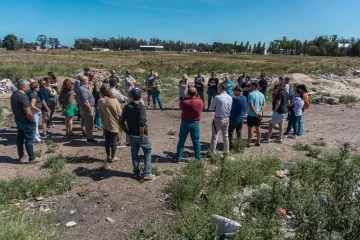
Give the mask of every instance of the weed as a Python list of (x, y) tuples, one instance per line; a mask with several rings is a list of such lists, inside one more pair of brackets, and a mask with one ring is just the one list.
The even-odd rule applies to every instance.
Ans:
[(0, 106), (0, 122), (1, 124), (4, 120), (3, 109), (6, 107)]
[(311, 91), (316, 92), (317, 92), (317, 89), (315, 88), (310, 88)]
[(310, 148), (309, 151), (308, 155), (309, 157), (318, 158), (322, 152), (321, 149), (317, 148)]
[(247, 142), (245, 140), (241, 139), (236, 139), (235, 141), (234, 139), (233, 146), (233, 152), (236, 153), (242, 153), (244, 152), (246, 147), (247, 147)]
[(61, 172), (64, 168), (65, 164), (65, 158), (64, 158), (60, 155), (56, 155), (58, 156), (48, 156), (45, 161), (43, 167), (47, 168), (51, 168), (55, 173)]
[(55, 229), (49, 226), (48, 219), (45, 219), (43, 215), (39, 213), (31, 215), (22, 208), (20, 207), (14, 207), (0, 207), (0, 212), (5, 211), (0, 218), (0, 239), (9, 239), (24, 240), (35, 239), (50, 240), (55, 239), (56, 233)]
[(161, 168), (160, 168), (157, 166), (152, 166), (152, 174), (154, 174), (156, 176), (160, 176), (162, 171)]
[(319, 138), (318, 141), (315, 142), (311, 145), (317, 146), (321, 146), (319, 147), (326, 146), (326, 143), (324, 138)]
[(297, 151), (309, 151), (311, 147), (307, 144), (301, 143), (302, 142), (298, 142), (294, 145), (294, 149)]
[(101, 161), (99, 163), (99, 169), (103, 169), (103, 170), (107, 168), (108, 166), (108, 162), (105, 160)]
[(347, 104), (354, 103), (358, 102), (359, 100), (356, 96), (352, 95), (344, 95), (339, 98), (341, 103)]
[(178, 130), (170, 130), (166, 133), (170, 136), (175, 136), (177, 131)]
[(173, 171), (169, 169), (166, 169), (162, 172), (166, 175), (172, 175), (175, 173)]
[(36, 150), (34, 153), (37, 158), (40, 158), (42, 155), (42, 150), (40, 149), (41, 150)]
[(49, 140), (45, 141), (45, 142), (47, 146), (47, 151), (46, 149), (45, 153), (55, 153), (56, 151), (59, 147), (59, 145), (51, 140)]

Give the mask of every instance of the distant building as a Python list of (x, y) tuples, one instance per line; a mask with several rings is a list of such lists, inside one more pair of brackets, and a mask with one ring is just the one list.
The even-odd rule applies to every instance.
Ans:
[(160, 52), (164, 51), (164, 47), (162, 46), (149, 46), (143, 45), (141, 46), (140, 47), (140, 51), (147, 51)]
[(197, 50), (195, 49), (184, 49), (183, 52), (188, 53), (197, 52)]
[(347, 48), (351, 47), (351, 44), (349, 43), (338, 43), (338, 48)]
[(109, 51), (109, 49), (107, 48), (92, 48), (93, 51)]

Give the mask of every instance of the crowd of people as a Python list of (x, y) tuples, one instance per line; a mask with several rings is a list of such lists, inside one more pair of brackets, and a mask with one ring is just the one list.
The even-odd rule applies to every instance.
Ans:
[[(121, 92), (121, 81), (115, 71), (111, 71), (111, 76), (104, 80), (100, 80), (96, 71), (85, 68), (82, 74), (78, 75), (76, 80), (65, 79), (60, 88), (55, 75), (50, 72), (38, 81), (32, 79), (26, 80), (20, 79), (12, 89), (11, 104), (17, 127), (17, 146), (19, 159), (23, 162), (28, 158), (30, 164), (36, 161), (33, 144), (53, 137), (49, 130), (54, 127), (53, 114), (57, 108), (65, 119), (65, 134), (68, 138), (73, 136), (73, 119), (77, 116), (80, 121), (82, 135), (89, 144), (97, 143), (92, 132), (97, 129), (103, 131), (106, 158), (108, 162), (118, 161), (117, 148), (124, 147), (123, 140), (131, 147), (131, 154), (134, 176), (150, 180), (155, 177), (151, 173), (151, 157), (152, 147), (148, 134), (146, 110), (143, 98), (147, 98), (147, 107), (164, 111), (161, 96), (161, 83), (159, 74), (153, 70), (149, 70), (149, 76), (145, 79), (143, 88), (146, 93), (136, 86), (137, 80), (132, 76), (130, 71), (125, 72), (125, 94)], [(210, 156), (216, 151), (219, 133), (221, 132), (224, 145), (223, 152), (229, 152), (234, 146), (234, 131), (236, 131), (236, 139), (241, 139), (243, 125), (245, 118), (248, 128), (248, 147), (252, 146), (254, 127), (256, 132), (256, 141), (255, 146), (259, 146), (263, 143), (270, 143), (275, 125), (279, 125), (279, 137), (274, 141), (281, 142), (286, 138), (295, 138), (302, 135), (304, 127), (302, 117), (304, 110), (310, 106), (306, 86), (302, 84), (290, 85), (290, 78), (280, 78), (271, 90), (272, 106), (273, 113), (269, 126), (269, 131), (266, 138), (261, 141), (261, 128), (269, 84), (265, 74), (261, 74), (259, 81), (254, 81), (244, 72), (235, 82), (226, 74), (222, 83), (217, 77), (215, 72), (211, 73), (206, 88), (204, 76), (199, 71), (192, 82), (186, 74), (182, 76), (178, 84), (179, 104), (181, 111), (181, 122), (176, 154), (173, 159), (176, 163), (181, 161), (186, 140), (189, 133), (193, 143), (195, 159), (202, 159), (200, 140), (200, 122), (205, 106), (205, 88), (207, 92), (207, 111), (214, 111), (214, 118), (211, 125), (212, 133), (209, 150), (206, 156)], [(140, 163), (138, 152), (140, 148), (144, 151), (144, 168), (141, 176)], [(284, 124), (287, 118), (289, 125), (284, 133)], [(42, 135), (38, 128), (41, 118)], [(28, 157), (24, 152), (24, 141)]]

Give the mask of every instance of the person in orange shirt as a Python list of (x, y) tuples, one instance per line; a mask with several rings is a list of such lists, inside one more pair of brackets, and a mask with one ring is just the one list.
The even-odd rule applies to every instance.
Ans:
[[(305, 110), (309, 108), (310, 104), (308, 92), (307, 88), (305, 84), (299, 84), (297, 87), (297, 89), (301, 89), (303, 92), (303, 96), (304, 106), (302, 110), (303, 110), (303, 114)], [(302, 123), (303, 121), (303, 131), (305, 130), (304, 121), (303, 119)]]

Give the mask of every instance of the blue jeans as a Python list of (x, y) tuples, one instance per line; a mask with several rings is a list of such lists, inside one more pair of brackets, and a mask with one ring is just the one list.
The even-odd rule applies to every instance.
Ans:
[(142, 139), (138, 136), (129, 135), (130, 142), (131, 148), (131, 154), (132, 158), (133, 168), (134, 175), (139, 175), (140, 171), (139, 166), (140, 162), (138, 153), (140, 148), (141, 147), (144, 153), (144, 168), (143, 173), (146, 174), (150, 174), (152, 170), (151, 165), (151, 155), (152, 147), (148, 137), (146, 136)]
[(201, 160), (201, 155), (200, 134), (200, 125), (198, 121), (188, 121), (182, 120), (180, 128), (179, 137), (179, 141), (177, 147), (176, 161), (181, 161), (184, 149), (184, 145), (186, 141), (189, 131), (193, 143), (194, 153), (196, 159)]
[(295, 122), (296, 129), (294, 129), (295, 134), (293, 135), (302, 136), (303, 134), (303, 123), (302, 116), (296, 116), (296, 124)]
[(288, 135), (291, 130), (292, 128), (293, 130), (293, 135), (297, 134), (296, 133), (297, 128), (296, 123), (296, 116), (292, 114), (289, 114), (288, 124), (286, 132), (283, 134)]
[(35, 122), (32, 122), (26, 118), (15, 118), (15, 120), (17, 127), (17, 135), (16, 142), (18, 153), (19, 159), (23, 157), (24, 155), (24, 149), (23, 145), (25, 140), (25, 147), (29, 157), (29, 161), (35, 160), (35, 156), (33, 146), (35, 136), (36, 126)]
[(208, 89), (208, 107), (209, 109), (212, 100), (216, 95), (216, 89)]
[(95, 128), (101, 129), (102, 127), (102, 123), (99, 111), (98, 105), (96, 103), (94, 106), (95, 115), (94, 122)]
[(160, 108), (162, 109), (162, 102), (160, 94), (160, 92), (156, 91), (158, 92), (151, 92), (152, 99), (154, 107), (155, 109), (156, 105), (156, 101), (157, 101)]

